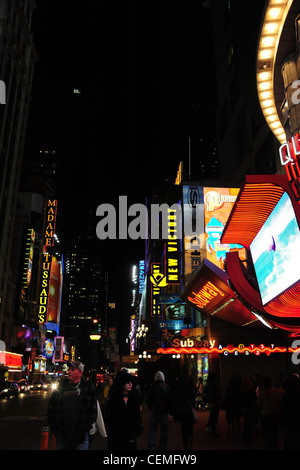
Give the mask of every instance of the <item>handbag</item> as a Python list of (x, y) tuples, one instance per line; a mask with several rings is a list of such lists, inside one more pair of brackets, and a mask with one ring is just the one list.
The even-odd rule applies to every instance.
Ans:
[(105, 426), (101, 410), (98, 400), (97, 401), (97, 412), (96, 427), (101, 436), (105, 438), (107, 437), (106, 429)]

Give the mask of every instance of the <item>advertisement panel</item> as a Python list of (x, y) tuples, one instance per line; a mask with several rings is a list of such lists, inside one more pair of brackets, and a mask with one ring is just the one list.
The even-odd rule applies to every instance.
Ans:
[(195, 272), (199, 267), (204, 257), (205, 244), (204, 231), (204, 212), (203, 189), (200, 185), (183, 185), (183, 225), (184, 247), (184, 273), (185, 285), (189, 282)]
[(205, 227), (205, 236), (206, 258), (222, 269), (224, 269), (224, 262), (226, 258), (226, 252), (234, 251), (244, 248), (240, 245), (236, 244), (221, 244), (220, 239), (224, 228), (239, 192), (239, 188), (207, 188), (203, 187), (204, 197)]
[(49, 291), (48, 301), (47, 316), (47, 322), (55, 323), (58, 324), (60, 320), (61, 294), (62, 294), (62, 283), (63, 279), (62, 272), (62, 262), (58, 260), (54, 255), (52, 259), (50, 274)]

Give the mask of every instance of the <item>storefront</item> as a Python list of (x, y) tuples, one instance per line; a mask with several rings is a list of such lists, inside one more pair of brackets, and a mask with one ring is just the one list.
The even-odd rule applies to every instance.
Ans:
[(22, 354), (19, 354), (11, 352), (4, 351), (0, 351), (0, 380), (7, 379), (16, 381), (21, 379), (22, 373)]

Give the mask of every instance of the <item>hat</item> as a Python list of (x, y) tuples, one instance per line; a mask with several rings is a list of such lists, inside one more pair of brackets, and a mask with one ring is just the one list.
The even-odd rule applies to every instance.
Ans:
[(84, 365), (78, 360), (73, 360), (75, 361), (70, 361), (68, 364), (69, 367), (77, 368), (78, 369), (82, 372), (84, 371)]
[(155, 375), (154, 380), (157, 381), (163, 381), (163, 382), (165, 381), (165, 377), (163, 373), (164, 372), (158, 371)]

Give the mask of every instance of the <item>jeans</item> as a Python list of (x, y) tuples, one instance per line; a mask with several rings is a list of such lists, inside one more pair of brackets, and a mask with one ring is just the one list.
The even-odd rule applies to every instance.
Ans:
[(160, 450), (167, 450), (168, 436), (168, 414), (163, 413), (161, 414), (151, 413), (150, 418), (149, 427), (148, 442), (149, 448), (154, 448), (155, 450), (156, 444), (156, 435), (158, 426), (160, 425)]
[(88, 450), (89, 446), (89, 433), (86, 433), (84, 439), (81, 443), (74, 444), (73, 442), (69, 442), (65, 440), (62, 439), (62, 436), (56, 436), (56, 446), (55, 450)]

